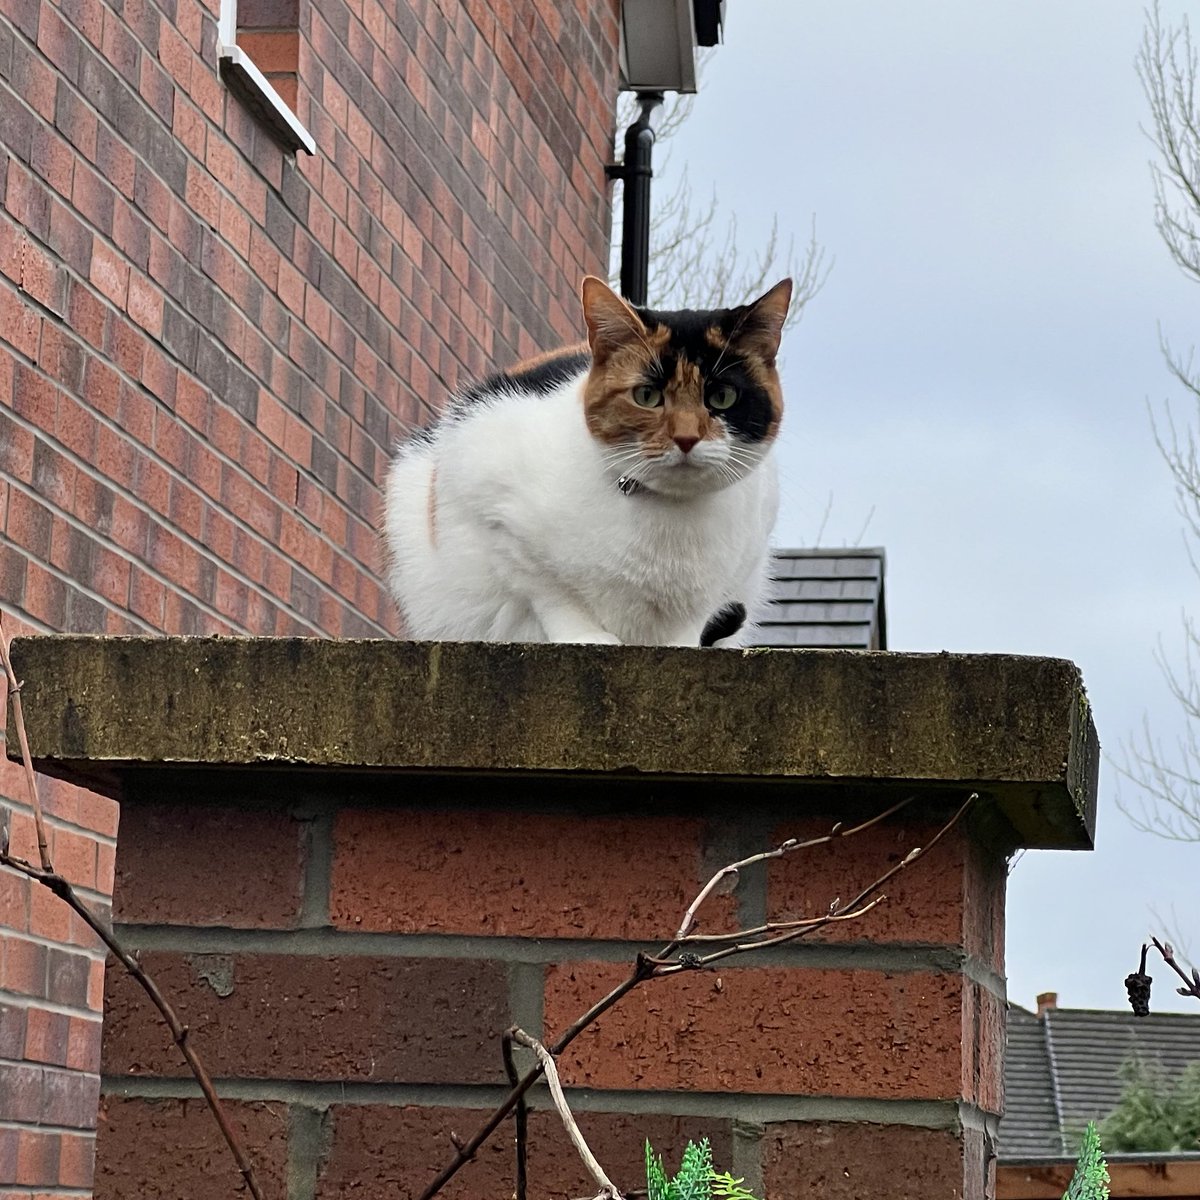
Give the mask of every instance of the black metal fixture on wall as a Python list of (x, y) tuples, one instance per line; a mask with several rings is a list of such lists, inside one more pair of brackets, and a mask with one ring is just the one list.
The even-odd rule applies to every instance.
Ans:
[(623, 200), (620, 289), (625, 299), (636, 305), (645, 305), (647, 301), (649, 269), (652, 161), (655, 138), (654, 120), (663, 101), (663, 93), (659, 91), (638, 91), (639, 114), (626, 130), (624, 140), (624, 158), (622, 163), (607, 165), (606, 171), (609, 178), (624, 181)]

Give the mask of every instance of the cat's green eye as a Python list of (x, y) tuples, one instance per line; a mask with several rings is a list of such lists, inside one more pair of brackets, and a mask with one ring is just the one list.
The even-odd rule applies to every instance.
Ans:
[(707, 405), (715, 411), (723, 411), (732, 407), (738, 398), (738, 392), (736, 388), (730, 385), (720, 385), (710, 390), (707, 397)]
[(638, 406), (646, 408), (656, 408), (663, 404), (663, 394), (661, 390), (648, 385), (640, 385), (632, 389), (632, 398)]

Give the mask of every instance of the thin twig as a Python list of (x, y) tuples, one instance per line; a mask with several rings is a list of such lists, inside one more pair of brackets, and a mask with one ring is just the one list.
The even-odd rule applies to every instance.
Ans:
[(1191, 976), (1180, 966), (1175, 957), (1173, 947), (1168, 943), (1163, 943), (1156, 937), (1152, 937), (1151, 941), (1160, 954), (1164, 961), (1183, 981), (1185, 986), (1176, 989), (1179, 995), (1190, 996), (1200, 1000), (1200, 971), (1194, 969)]
[[(527, 1134), (528, 1106), (523, 1094), (517, 1099), (515, 1114), (516, 1170), (516, 1183), (515, 1200), (526, 1200), (527, 1186)], [(505, 1032), (502, 1039), (502, 1047), (505, 1070), (510, 1086), (515, 1088), (520, 1081), (513, 1055), (512, 1048), (516, 1030), (515, 1027)]]
[(741, 869), (760, 862), (783, 857), (797, 851), (828, 843), (843, 837), (852, 836), (888, 818), (912, 802), (911, 796), (857, 826), (844, 831), (841, 821), (835, 824), (829, 834), (803, 841), (788, 839), (775, 849), (759, 853), (721, 868), (708, 882), (689, 906), (684, 915), (668, 953), (692, 933), (695, 923), (695, 913), (722, 879), (730, 875), (737, 875)]
[(17, 681), (11, 664), (7, 637), (0, 613), (0, 658), (8, 684), (13, 720), (17, 730), (29, 799), (38, 833), (39, 854), (43, 865), (39, 868), (9, 853), (7, 848), (0, 852), (0, 864), (13, 869), (51, 890), (82, 918), (143, 989), (159, 1011), (195, 1078), (254, 1200), (264, 1200), (254, 1170), (229, 1122), (206, 1069), (190, 1043), (187, 1026), (183, 1025), (154, 982), (116, 937), (111, 925), (96, 914), (78, 895), (70, 882), (55, 871), (49, 855), (43, 827), (41, 804), (29, 749)]
[(861, 909), (851, 912), (842, 910), (840, 903), (830, 912), (821, 917), (767, 923), (759, 926), (722, 934), (692, 934), (682, 940), (678, 945), (685, 946), (739, 941), (748, 937), (771, 934), (812, 926), (820, 926), (857, 919), (887, 898), (880, 895)]
[(700, 969), (723, 959), (752, 950), (775, 946), (798, 939), (839, 920), (851, 916), (861, 916), (875, 906), (875, 902), (867, 903), (868, 898), (874, 895), (895, 875), (924, 856), (958, 821), (979, 796), (973, 792), (958, 810), (924, 847), (914, 848), (899, 862), (861, 891), (856, 897), (844, 904), (838, 904), (824, 917), (815, 919), (799, 928), (771, 937), (742, 942), (703, 956), (688, 956), (687, 960), (668, 965), (656, 963), (656, 976), (674, 974), (684, 970)]
[(542, 1067), (553, 1101), (571, 1141), (584, 1164), (600, 1188), (600, 1196), (618, 1200), (624, 1200), (622, 1194), (609, 1178), (593, 1155), (576, 1123), (565, 1097), (553, 1057), (545, 1047), (536, 1039), (514, 1026), (509, 1030), (509, 1034), (514, 1040), (532, 1050), (537, 1056)]

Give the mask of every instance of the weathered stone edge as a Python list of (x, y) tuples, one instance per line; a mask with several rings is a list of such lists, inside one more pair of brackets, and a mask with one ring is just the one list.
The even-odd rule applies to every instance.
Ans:
[(117, 764), (258, 764), (513, 772), (561, 772), (843, 783), (965, 785), (995, 794), (1027, 845), (1091, 845), (1099, 748), (1079, 670), (1064, 660), (1003, 655), (878, 654), (838, 651), (707, 651), (661, 648), (263, 639), (54, 637), (18, 638), (13, 644), (33, 753), (43, 765), (91, 763), (97, 772)]

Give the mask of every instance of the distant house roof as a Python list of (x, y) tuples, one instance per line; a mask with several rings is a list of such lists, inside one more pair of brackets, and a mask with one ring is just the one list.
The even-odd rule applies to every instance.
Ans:
[(998, 1149), (1001, 1161), (1039, 1157), (1056, 1157), (1077, 1152), (1078, 1131), (1090, 1120), (1102, 1120), (1118, 1106), (1123, 1089), (1120, 1067), (1130, 1059), (1159, 1064), (1169, 1077), (1177, 1076), (1189, 1063), (1200, 1061), (1200, 1013), (1165, 1013), (1136, 1018), (1131, 1012), (1046, 1008), (1040, 1017), (1012, 1004), (1008, 1011), (1008, 1038), (1005, 1068), (1005, 1111), (999, 1127)]
[(770, 605), (760, 617), (752, 645), (766, 647), (840, 648), (882, 651), (887, 648), (884, 596), (885, 553), (880, 547), (836, 550), (808, 549), (779, 549), (774, 552)]

